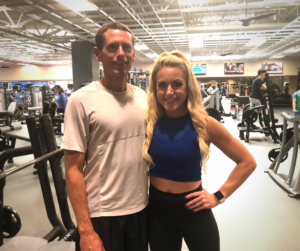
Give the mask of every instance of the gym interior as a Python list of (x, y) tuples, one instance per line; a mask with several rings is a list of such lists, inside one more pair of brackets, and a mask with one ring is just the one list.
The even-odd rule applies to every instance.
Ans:
[[(296, 251), (300, 249), (300, 161), (297, 157), (300, 140), (300, 116), (294, 116), (292, 105), (292, 96), (300, 87), (300, 0), (254, 0), (230, 2), (223, 0), (76, 0), (73, 5), (63, 0), (0, 0), (0, 147), (1, 183), (0, 202), (0, 250), (7, 250), (4, 245), (14, 238), (22, 236), (39, 238), (34, 249), (32, 239), (24, 239), (19, 250), (75, 250), (72, 241), (76, 231), (76, 219), (70, 202), (65, 192), (63, 151), (59, 148), (64, 136), (64, 114), (58, 110), (55, 89), (60, 86), (67, 99), (75, 92), (92, 81), (97, 81), (104, 76), (103, 66), (93, 56), (94, 39), (98, 29), (108, 22), (122, 22), (133, 31), (135, 42), (135, 60), (128, 74), (128, 83), (139, 87), (146, 92), (149, 85), (149, 78), (155, 61), (160, 53), (178, 50), (185, 54), (190, 61), (201, 91), (204, 105), (209, 115), (221, 122), (231, 134), (245, 145), (257, 162), (256, 170), (242, 186), (223, 204), (213, 209), (220, 233), (221, 251)], [(207, 174), (203, 173), (203, 185), (208, 192), (214, 192), (226, 181), (235, 163), (223, 155), (217, 147), (211, 144)], [(265, 81), (267, 86), (261, 107), (250, 108), (249, 101), (253, 82), (260, 67), (267, 70)], [(182, 251), (187, 251), (189, 247), (183, 242)], [(66, 244), (63, 249), (59, 246), (62, 239)], [(55, 151), (55, 155), (48, 156), (47, 153)], [(254, 123), (260, 129), (253, 129)]]

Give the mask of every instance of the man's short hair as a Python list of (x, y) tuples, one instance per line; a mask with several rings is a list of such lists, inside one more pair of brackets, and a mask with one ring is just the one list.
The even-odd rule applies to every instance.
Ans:
[(268, 71), (262, 68), (258, 70), (258, 76), (262, 73), (266, 73)]
[(132, 44), (134, 49), (134, 36), (130, 28), (125, 25), (121, 23), (110, 23), (102, 26), (97, 32), (95, 39), (96, 45), (101, 52), (104, 46), (105, 38), (105, 32), (109, 29), (119, 30), (126, 31), (132, 36)]

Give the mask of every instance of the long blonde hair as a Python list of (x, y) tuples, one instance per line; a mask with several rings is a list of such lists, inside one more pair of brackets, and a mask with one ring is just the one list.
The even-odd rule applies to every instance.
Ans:
[(152, 159), (148, 152), (153, 136), (153, 132), (157, 122), (165, 112), (164, 107), (159, 102), (157, 98), (156, 86), (157, 82), (157, 72), (163, 67), (176, 67), (182, 69), (187, 79), (187, 91), (188, 95), (187, 100), (187, 107), (194, 127), (198, 135), (198, 141), (202, 159), (202, 167), (206, 172), (206, 166), (205, 164), (209, 157), (208, 134), (207, 135), (206, 124), (208, 116), (202, 103), (202, 97), (199, 85), (193, 73), (191, 64), (185, 55), (178, 51), (173, 51), (169, 53), (164, 52), (157, 58), (150, 76), (150, 80), (147, 97), (147, 103), (148, 105), (146, 115), (146, 120), (147, 124), (146, 129), (146, 139), (143, 146), (143, 156), (150, 166), (155, 166)]

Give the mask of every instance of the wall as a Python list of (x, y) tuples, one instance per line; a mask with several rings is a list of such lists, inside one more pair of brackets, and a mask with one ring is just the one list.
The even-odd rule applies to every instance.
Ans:
[(49, 66), (37, 66), (29, 65), (27, 66), (19, 66), (7, 68), (0, 68), (0, 81), (18, 81), (25, 80), (23, 81), (30, 80), (71, 80), (73, 79), (72, 72), (72, 65)]
[[(72, 80), (72, 65), (62, 65), (60, 66), (19, 66), (7, 68), (0, 68), (0, 81), (42, 80)], [(211, 80), (215, 80), (219, 82), (225, 81), (229, 82), (229, 87), (233, 83), (237, 83), (240, 77), (252, 77), (257, 75), (257, 70), (262, 67), (262, 61), (258, 61), (252, 62), (248, 61), (244, 61), (245, 65), (245, 74), (231, 75), (224, 75), (224, 62), (207, 62), (207, 73), (205, 76), (197, 77), (199, 82), (210, 82)], [(300, 66), (300, 59), (296, 58), (289, 59), (279, 59), (265, 60), (263, 61), (283, 62), (283, 74), (272, 74), (269, 76), (289, 76), (291, 80), (290, 81), (290, 93), (296, 90), (297, 74), (297, 66)], [(149, 70), (151, 71), (154, 63), (143, 64), (134, 62), (132, 66), (135, 67), (140, 67), (144, 71)], [(229, 89), (230, 94), (234, 92), (234, 90)], [(198, 62), (192, 62), (196, 64)]]
[[(229, 78), (236, 77), (253, 77), (257, 75), (257, 70), (262, 67), (262, 63), (267, 61), (268, 62), (283, 62), (283, 74), (270, 74), (270, 76), (293, 76), (291, 75), (297, 76), (297, 66), (300, 66), (300, 58), (292, 58), (288, 59), (274, 59), (259, 61), (234, 60), (229, 61), (228, 63), (232, 62), (233, 63), (244, 63), (245, 73), (243, 74), (224, 74), (224, 64), (227, 61), (218, 62), (192, 62), (192, 64), (204, 64), (206, 63), (207, 67), (207, 75), (196, 77), (200, 79), (202, 78), (213, 77), (225, 77)], [(133, 67), (137, 66), (145, 70), (150, 70), (151, 72), (154, 63), (147, 64), (135, 63), (134, 62)]]
[[(262, 62), (283, 62), (283, 74), (270, 74), (270, 76), (288, 76), (290, 80), (289, 79), (290, 85), (290, 89), (289, 91), (291, 95), (296, 91), (297, 79), (298, 69), (297, 71), (297, 66), (300, 66), (300, 58), (291, 58), (289, 59), (274, 59), (259, 61), (252, 61), (254, 62), (243, 60), (234, 60), (230, 62), (235, 63), (239, 63), (240, 62), (245, 64), (244, 68), (246, 73), (242, 74), (224, 74), (224, 65), (225, 61), (219, 62), (210, 62), (206, 63), (207, 67), (207, 74), (202, 76), (196, 76), (197, 80), (201, 83), (207, 83), (213, 80), (217, 82), (223, 82), (228, 81), (229, 85), (228, 93), (232, 93), (239, 92), (239, 89), (232, 90), (231, 84), (238, 83), (240, 78), (247, 77), (255, 77), (257, 74), (257, 70), (262, 67)], [(144, 70), (152, 70), (154, 62), (151, 64), (133, 64), (134, 68), (136, 65)], [(194, 64), (203, 64), (206, 62), (191, 62)]]

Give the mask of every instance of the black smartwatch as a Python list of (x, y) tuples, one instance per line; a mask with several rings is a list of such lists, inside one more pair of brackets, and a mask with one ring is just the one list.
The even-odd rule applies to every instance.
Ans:
[(218, 191), (214, 193), (214, 195), (220, 203), (226, 202), (225, 201), (224, 195), (220, 192), (222, 191)]

